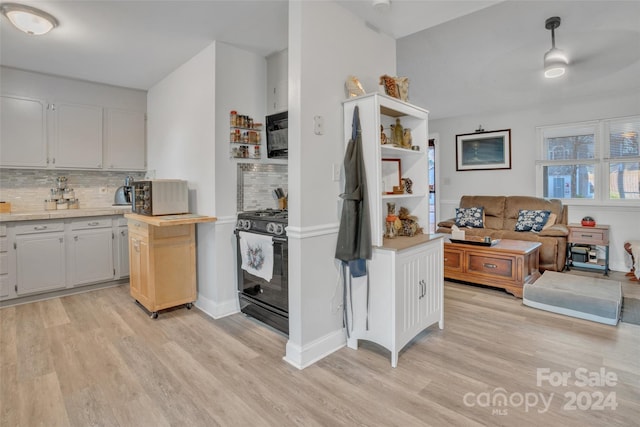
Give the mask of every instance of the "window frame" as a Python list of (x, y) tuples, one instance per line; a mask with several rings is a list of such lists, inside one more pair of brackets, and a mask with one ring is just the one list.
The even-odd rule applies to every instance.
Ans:
[[(640, 121), (640, 116), (634, 115), (613, 118), (576, 122), (536, 127), (537, 152), (536, 169), (536, 197), (544, 197), (544, 167), (549, 166), (593, 164), (594, 168), (594, 187), (593, 198), (588, 199), (582, 198), (560, 198), (565, 205), (589, 205), (640, 206), (640, 199), (612, 199), (610, 193), (610, 170), (611, 164), (620, 163), (635, 163), (640, 162), (640, 156), (620, 157), (610, 157), (611, 142), (609, 132), (613, 123)], [(547, 159), (548, 149), (545, 139), (548, 138), (579, 135), (581, 130), (592, 129), (594, 137), (594, 155), (592, 159), (567, 159), (551, 160)]]

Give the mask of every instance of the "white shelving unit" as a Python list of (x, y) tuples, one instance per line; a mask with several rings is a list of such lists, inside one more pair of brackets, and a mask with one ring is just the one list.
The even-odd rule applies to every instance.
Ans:
[[(352, 131), (352, 119), (355, 106), (359, 108), (370, 211), (373, 252), (372, 260), (368, 263), (370, 288), (367, 292), (365, 280), (353, 281), (352, 290), (353, 313), (347, 346), (357, 350), (359, 339), (373, 341), (391, 351), (391, 366), (396, 367), (400, 350), (428, 326), (438, 323), (440, 329), (444, 328), (443, 317), (443, 241), (441, 236), (425, 234), (384, 239), (384, 233), (388, 202), (396, 203), (396, 215), (401, 207), (406, 207), (411, 215), (415, 216), (424, 233), (429, 233), (428, 111), (391, 97), (377, 93), (373, 93), (344, 101), (344, 129), (345, 141), (349, 141)], [(413, 183), (412, 193), (387, 194), (382, 168), (383, 159), (400, 160), (402, 178), (410, 178)], [(387, 144), (381, 144), (380, 126), (387, 130), (399, 118), (404, 129), (411, 129), (412, 143), (417, 149), (402, 148)]]

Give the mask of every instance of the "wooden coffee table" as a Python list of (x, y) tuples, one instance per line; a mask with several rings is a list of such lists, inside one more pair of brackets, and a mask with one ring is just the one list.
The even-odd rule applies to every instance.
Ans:
[(522, 299), (523, 285), (527, 283), (532, 283), (540, 277), (539, 266), (539, 248), (542, 243), (525, 241), (503, 239), (492, 246), (480, 246), (462, 243), (452, 243), (448, 237), (444, 239), (444, 279), (450, 279), (500, 288)]

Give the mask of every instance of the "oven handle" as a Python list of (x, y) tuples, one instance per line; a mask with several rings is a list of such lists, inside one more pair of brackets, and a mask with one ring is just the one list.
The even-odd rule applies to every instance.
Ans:
[[(277, 242), (283, 243), (287, 243), (288, 242), (288, 238), (286, 237), (272, 236), (272, 241)], [(234, 232), (235, 235), (239, 237), (239, 232), (244, 230), (241, 230), (235, 229)], [(251, 233), (250, 229), (248, 232)]]

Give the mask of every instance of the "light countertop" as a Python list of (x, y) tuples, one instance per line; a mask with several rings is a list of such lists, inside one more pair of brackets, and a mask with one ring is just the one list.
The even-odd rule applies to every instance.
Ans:
[(434, 234), (420, 234), (413, 237), (399, 236), (391, 239), (385, 238), (383, 241), (383, 246), (379, 247), (380, 249), (396, 251), (400, 251), (414, 247), (438, 239), (442, 239), (448, 235), (440, 233)]
[(191, 224), (207, 222), (213, 222), (217, 221), (217, 217), (206, 216), (194, 214), (179, 214), (171, 215), (149, 216), (130, 213), (125, 214), (125, 218), (132, 220), (143, 222), (150, 225), (159, 227), (176, 226), (176, 225)]
[(20, 212), (4, 213), (0, 214), (0, 223), (18, 221), (40, 220), (57, 219), (113, 215), (121, 215), (127, 213), (131, 213), (131, 208), (127, 206), (114, 206), (112, 207), (107, 207), (89, 208), (40, 211)]

